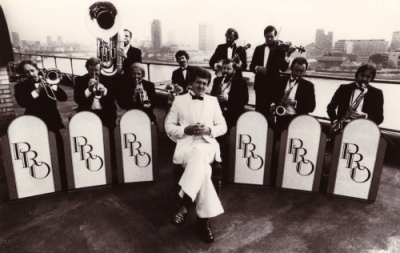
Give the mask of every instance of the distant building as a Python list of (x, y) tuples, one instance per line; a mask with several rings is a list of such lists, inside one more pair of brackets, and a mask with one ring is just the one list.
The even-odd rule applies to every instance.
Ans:
[(400, 31), (396, 31), (394, 32), (393, 33), (391, 43), (391, 51), (394, 51), (400, 49)]
[(322, 50), (323, 53), (327, 53), (331, 52), (332, 48), (333, 37), (333, 33), (332, 32), (328, 32), (328, 33), (326, 36), (323, 29), (317, 29), (316, 32), (315, 44), (316, 48)]
[(16, 32), (12, 32), (12, 38), (13, 46), (15, 47), (20, 45), (20, 42), (19, 33)]
[(322, 56), (323, 54), (323, 50), (316, 47), (315, 43), (308, 44), (305, 48), (306, 51), (305, 56), (307, 59), (313, 59), (319, 56)]
[(356, 54), (360, 57), (369, 57), (369, 56), (374, 54), (387, 52), (388, 46), (388, 42), (382, 39), (383, 40), (338, 40), (335, 44), (334, 50), (335, 52), (339, 52), (347, 54)]
[(326, 69), (329, 68), (336, 67), (340, 67), (342, 64), (346, 59), (347, 58), (340, 53), (331, 53), (323, 56), (317, 57), (316, 57), (318, 68)]
[(202, 51), (206, 52), (210, 52), (215, 50), (214, 35), (214, 26), (209, 24), (200, 24), (199, 27), (199, 50)]
[(58, 36), (57, 39), (57, 40), (59, 44), (60, 45), (64, 44), (62, 42), (62, 36)]
[(392, 52), (388, 54), (388, 67), (391, 68), (396, 68), (400, 67), (400, 52)]
[(51, 36), (47, 36), (47, 43), (48, 45), (52, 45), (52, 40)]
[(162, 42), (161, 24), (161, 21), (159, 20), (154, 20), (151, 25), (151, 33), (153, 49), (156, 51), (157, 51), (161, 48)]

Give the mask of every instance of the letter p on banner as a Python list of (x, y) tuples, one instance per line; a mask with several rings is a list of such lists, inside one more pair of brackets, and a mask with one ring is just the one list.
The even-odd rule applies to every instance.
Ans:
[(374, 201), (376, 198), (379, 185), (386, 145), (386, 141), (381, 136), (380, 128), (372, 121), (365, 119), (357, 119), (349, 123), (344, 129), (343, 133), (336, 136), (334, 146), (328, 186), (328, 194), (354, 198), (365, 200)]
[(54, 133), (49, 132), (44, 122), (38, 118), (33, 116), (21, 116), (13, 121), (9, 126), (8, 131), (8, 135), (2, 138), (2, 147), (3, 157), (5, 164), (5, 169), (10, 196), (10, 200), (15, 200), (30, 197), (53, 193), (61, 190), (58, 162), (58, 157)]

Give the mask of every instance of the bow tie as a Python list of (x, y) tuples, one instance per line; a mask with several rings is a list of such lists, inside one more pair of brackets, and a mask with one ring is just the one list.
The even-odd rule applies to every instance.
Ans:
[(296, 79), (289, 79), (290, 84), (291, 83), (296, 81)]
[(231, 48), (235, 47), (235, 44), (233, 44), (229, 46), (227, 46)]
[(192, 95), (192, 100), (203, 100), (204, 98), (200, 96)]
[(182, 72), (183, 71), (187, 70), (187, 68), (181, 68)]

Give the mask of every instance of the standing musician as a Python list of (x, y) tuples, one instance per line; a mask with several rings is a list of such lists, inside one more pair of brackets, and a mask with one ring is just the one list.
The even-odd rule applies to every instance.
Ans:
[(138, 62), (141, 63), (142, 61), (142, 55), (141, 50), (130, 45), (130, 44), (132, 37), (132, 32), (126, 29), (124, 29), (124, 49), (121, 48), (119, 52), (118, 51), (119, 55), (123, 57), (123, 71), (125, 76), (129, 75), (131, 65)]
[(383, 105), (384, 103), (383, 94), (381, 90), (369, 85), (369, 82), (373, 81), (376, 75), (376, 71), (375, 67), (369, 64), (366, 64), (359, 67), (355, 75), (356, 81), (349, 84), (343, 85), (340, 86), (335, 93), (331, 101), (327, 107), (327, 112), (332, 123), (331, 132), (339, 132), (343, 130), (344, 124), (358, 118), (366, 118), (371, 120), (378, 125), (382, 123), (384, 118), (383, 111)]
[(157, 125), (156, 118), (153, 112), (153, 107), (154, 109), (156, 95), (154, 83), (144, 80), (145, 74), (145, 70), (141, 63), (134, 63), (130, 68), (129, 74), (125, 81), (116, 87), (116, 99), (118, 104), (120, 108), (127, 110), (134, 109), (139, 109), (145, 112), (149, 117), (152, 122)]
[(216, 71), (220, 70), (222, 67), (222, 61), (226, 59), (234, 59), (238, 66), (238, 74), (241, 75), (241, 70), (245, 71), (247, 67), (246, 56), (246, 52), (243, 47), (239, 46), (238, 48), (235, 42), (239, 37), (238, 33), (234, 28), (229, 28), (225, 34), (226, 42), (225, 44), (220, 44), (216, 49), (209, 62), (210, 67)]
[(49, 130), (59, 134), (59, 129), (64, 128), (60, 114), (57, 108), (57, 101), (63, 102), (67, 100), (67, 96), (64, 90), (56, 84), (52, 85), (47, 83), (43, 76), (40, 77), (36, 61), (30, 60), (24, 60), (19, 63), (19, 71), (28, 79), (15, 85), (15, 97), (18, 104), (22, 107), (26, 108), (25, 115), (33, 115), (43, 120)]
[(198, 231), (200, 236), (204, 241), (209, 243), (214, 241), (214, 236), (210, 226), (209, 219), (223, 213), (223, 208), (211, 180), (211, 163), (215, 160), (221, 162), (219, 145), (215, 138), (222, 135), (228, 130), (216, 97), (205, 95), (206, 86), (211, 82), (211, 74), (205, 69), (195, 66), (190, 77), (190, 81), (192, 88), (187, 94), (181, 96), (177, 96), (172, 106), (165, 125), (167, 133), (178, 139), (173, 159), (174, 164), (182, 164), (185, 168), (184, 172), (179, 182), (182, 190), (180, 191), (181, 203), (178, 212), (171, 218), (170, 222), (174, 225), (179, 227), (185, 223), (189, 209), (193, 202), (196, 201), (196, 207)]
[(193, 69), (193, 67), (188, 65), (189, 57), (188, 53), (187, 52), (183, 50), (179, 50), (175, 55), (176, 60), (178, 63), (180, 67), (172, 72), (172, 82), (175, 86), (175, 90), (177, 88), (176, 85), (180, 87), (177, 87), (182, 90), (181, 94), (183, 94), (187, 93), (188, 89), (189, 77)]
[(275, 79), (277, 79), (280, 75), (280, 71), (285, 72), (289, 66), (289, 58), (292, 52), (294, 52), (295, 48), (290, 48), (286, 53), (278, 47), (278, 41), (276, 40), (277, 32), (276, 28), (273, 26), (267, 26), (264, 30), (265, 43), (255, 48), (252, 60), (250, 66), (250, 70), (255, 73), (254, 89), (256, 94), (256, 102), (255, 107), (256, 111), (267, 114), (267, 107), (271, 102), (268, 90), (273, 84)]
[(279, 138), (281, 131), (287, 128), (291, 120), (298, 115), (308, 114), (314, 111), (316, 105), (314, 87), (313, 83), (303, 78), (304, 75), (308, 67), (308, 61), (303, 57), (297, 57), (292, 62), (290, 67), (291, 69), (291, 75), (278, 77), (276, 80), (276, 84), (272, 86), (270, 90), (271, 92), (272, 104), (267, 108), (272, 116), (276, 117), (276, 122), (275, 131), (279, 134), (275, 135)]
[(74, 100), (78, 105), (77, 112), (88, 111), (95, 113), (101, 120), (104, 126), (108, 128), (111, 135), (116, 125), (117, 112), (116, 112), (115, 97), (109, 81), (105, 77), (100, 75), (100, 69), (101, 63), (100, 59), (92, 57), (87, 60), (85, 66), (88, 72), (88, 73), (82, 76), (76, 77), (75, 81), (74, 96)]
[(237, 120), (243, 112), (244, 114), (245, 106), (248, 102), (248, 90), (246, 81), (241, 77), (235, 74), (238, 67), (236, 63), (230, 59), (223, 60), (222, 71), (223, 77), (216, 77), (214, 80), (211, 92), (211, 95), (217, 97), (220, 106), (224, 117), (227, 123), (228, 129), (235, 125)]

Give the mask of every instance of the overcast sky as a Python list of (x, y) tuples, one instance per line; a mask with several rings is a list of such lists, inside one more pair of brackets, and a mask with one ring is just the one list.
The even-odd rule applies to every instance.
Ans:
[[(224, 32), (230, 27), (237, 29), (240, 37), (239, 42), (243, 40), (254, 45), (264, 43), (263, 30), (268, 25), (274, 25), (277, 29), (281, 28), (280, 40), (290, 41), (295, 45), (304, 45), (314, 42), (316, 29), (324, 29), (326, 33), (332, 30), (334, 42), (340, 39), (385, 39), (390, 43), (393, 31), (400, 31), (400, 0), (264, 0), (141, 0), (112, 0), (122, 16), (122, 28), (129, 28), (133, 33), (133, 38), (138, 40), (149, 39), (151, 35), (150, 30), (152, 20), (157, 19), (161, 20), (163, 42), (167, 41), (169, 32), (175, 31), (177, 42), (191, 45), (195, 48), (198, 43), (198, 27), (199, 23), (207, 22), (215, 25), (215, 43), (224, 43)], [(63, 42), (91, 42), (95, 39), (88, 31), (85, 22), (89, 6), (96, 1), (82, 0), (0, 0), (1, 5), (6, 17), (10, 32), (19, 32), (21, 40), (39, 40), (46, 43), (46, 35), (53, 36), (54, 41), (58, 35), (63, 37)]]

